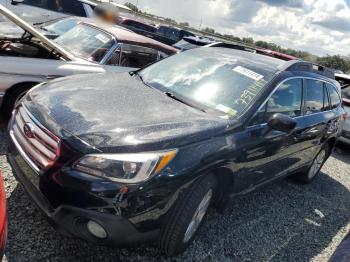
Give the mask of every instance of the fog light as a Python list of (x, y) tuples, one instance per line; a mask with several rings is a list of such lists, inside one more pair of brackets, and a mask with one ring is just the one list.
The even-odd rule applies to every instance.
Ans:
[(105, 239), (107, 237), (107, 233), (105, 229), (99, 224), (91, 220), (87, 223), (87, 228), (90, 233), (94, 236), (101, 239)]

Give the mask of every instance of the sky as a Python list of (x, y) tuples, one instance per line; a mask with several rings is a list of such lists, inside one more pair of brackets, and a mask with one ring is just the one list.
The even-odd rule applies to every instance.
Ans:
[(157, 15), (174, 19), (179, 22), (189, 22), (192, 27), (199, 28), (202, 20), (202, 28), (206, 27), (210, 27), (221, 33), (231, 34), (240, 37), (252, 37), (256, 40), (262, 40), (275, 43), (284, 47), (307, 51), (313, 54), (322, 56), (327, 55), (350, 55), (350, 0), (128, 0), (135, 5), (138, 1), (138, 7), (144, 11)]

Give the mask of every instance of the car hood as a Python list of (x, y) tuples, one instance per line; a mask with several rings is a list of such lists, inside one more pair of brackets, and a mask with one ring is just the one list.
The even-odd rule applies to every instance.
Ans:
[(67, 132), (101, 151), (119, 151), (126, 146), (126, 150), (158, 150), (183, 145), (211, 137), (225, 131), (227, 126), (227, 120), (203, 112), (170, 98), (162, 92), (144, 85), (136, 76), (132, 76), (128, 73), (106, 73), (108, 74), (73, 76), (63, 79), (59, 79), (33, 89), (23, 101), (30, 112), (50, 130), (61, 135), (67, 135)]
[(75, 60), (75, 57), (71, 53), (67, 51), (57, 44), (46, 37), (36, 29), (32, 26), (16, 15), (2, 5), (0, 3), (0, 14), (4, 15), (7, 19), (15, 24), (22, 29), (35, 37), (45, 44), (47, 47), (55, 51), (59, 54), (66, 60)]

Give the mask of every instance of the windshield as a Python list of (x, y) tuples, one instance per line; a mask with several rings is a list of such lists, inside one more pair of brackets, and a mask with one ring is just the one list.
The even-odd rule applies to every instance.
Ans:
[(274, 76), (274, 71), (261, 68), (270, 68), (267, 66), (264, 67), (257, 62), (248, 57), (253, 56), (258, 60), (258, 55), (252, 54), (247, 55), (240, 51), (225, 49), (218, 49), (214, 52), (213, 48), (200, 48), (184, 52), (161, 61), (144, 69), (139, 73), (145, 83), (153, 87), (161, 89), (162, 91), (169, 92), (175, 96), (181, 96), (221, 112), (230, 117), (236, 117), (242, 114), (245, 109), (249, 106), (265, 85)]
[(106, 54), (114, 44), (114, 41), (112, 37), (101, 30), (95, 28), (84, 24), (79, 24), (73, 28), (56, 39), (55, 42), (68, 50), (75, 55), (79, 57), (93, 62), (100, 63)]
[(62, 19), (50, 21), (43, 24), (42, 25), (41, 27), (47, 31), (53, 33), (57, 35), (60, 35), (66, 32), (67, 32), (77, 25), (78, 21), (77, 19), (67, 18), (63, 19)]

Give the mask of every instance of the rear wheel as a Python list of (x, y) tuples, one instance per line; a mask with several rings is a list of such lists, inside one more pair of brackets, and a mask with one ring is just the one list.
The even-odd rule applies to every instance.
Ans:
[(313, 161), (311, 165), (307, 171), (301, 174), (298, 174), (294, 175), (294, 179), (298, 182), (305, 184), (311, 183), (320, 172), (320, 171), (327, 159), (329, 150), (329, 146), (325, 145), (319, 152)]
[(191, 244), (203, 220), (214, 197), (215, 190), (217, 185), (217, 182), (214, 176), (209, 175), (196, 182), (182, 193), (179, 197), (172, 210), (170, 210), (167, 216), (166, 222), (161, 229), (161, 232), (159, 240), (159, 248), (168, 256), (174, 256), (184, 252), (187, 247)]

